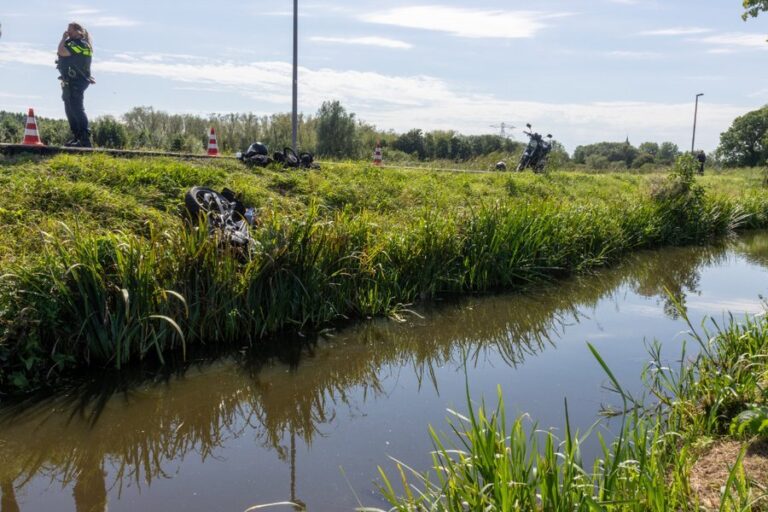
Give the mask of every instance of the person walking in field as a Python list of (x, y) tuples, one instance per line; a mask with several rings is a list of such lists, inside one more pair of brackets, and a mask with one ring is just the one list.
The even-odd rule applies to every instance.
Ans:
[(84, 107), (84, 94), (89, 85), (96, 82), (90, 74), (93, 51), (92, 40), (87, 30), (80, 23), (71, 22), (63, 34), (58, 46), (57, 55), (58, 53), (57, 67), (60, 73), (59, 79), (62, 87), (62, 97), (68, 122), (74, 138), (63, 145), (70, 147), (92, 147), (87, 116)]

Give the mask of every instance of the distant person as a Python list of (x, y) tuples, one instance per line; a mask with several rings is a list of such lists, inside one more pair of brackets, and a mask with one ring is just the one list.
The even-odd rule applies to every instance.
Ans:
[(59, 43), (57, 52), (58, 56), (57, 65), (60, 75), (62, 90), (62, 97), (68, 122), (74, 138), (63, 144), (69, 147), (92, 147), (89, 128), (88, 120), (84, 107), (84, 94), (89, 85), (96, 82), (91, 75), (91, 64), (93, 52), (92, 40), (87, 30), (78, 23), (72, 22), (68, 26)]
[(696, 158), (699, 163), (699, 174), (702, 175), (704, 174), (704, 169), (707, 157), (703, 151), (699, 151)]

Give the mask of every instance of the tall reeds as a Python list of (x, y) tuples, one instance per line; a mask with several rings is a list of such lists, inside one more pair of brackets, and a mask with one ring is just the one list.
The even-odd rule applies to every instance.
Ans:
[[(74, 368), (122, 366), (148, 357), (162, 361), (167, 353), (184, 351), (192, 344), (239, 346), (255, 343), (266, 335), (283, 330), (302, 330), (352, 318), (394, 314), (407, 304), (441, 295), (501, 290), (554, 278), (611, 262), (635, 248), (706, 241), (748, 222), (760, 226), (768, 201), (752, 199), (748, 201), (706, 194), (683, 178), (672, 177), (660, 193), (597, 201), (530, 197), (437, 208), (424, 206), (393, 215), (350, 208), (332, 209), (312, 200), (303, 210), (292, 212), (264, 211), (261, 226), (253, 232), (258, 244), (248, 261), (208, 237), (205, 227), (193, 229), (155, 229), (109, 234), (87, 228), (55, 228), (36, 257), (11, 264), (0, 281), (0, 389), (22, 390), (53, 382)], [(142, 174), (135, 168), (131, 180), (142, 180)], [(91, 169), (102, 180), (114, 180)]]

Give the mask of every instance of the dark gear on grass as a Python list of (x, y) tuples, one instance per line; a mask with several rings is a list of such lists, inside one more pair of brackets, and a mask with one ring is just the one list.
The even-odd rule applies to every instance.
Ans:
[(84, 107), (84, 94), (89, 85), (96, 82), (91, 75), (91, 64), (93, 52), (92, 45), (86, 31), (76, 24), (71, 24), (67, 31), (79, 33), (77, 37), (68, 37), (59, 45), (68, 55), (63, 55), (61, 50), (56, 64), (60, 74), (59, 78), (62, 89), (62, 99), (64, 103), (65, 111), (74, 139), (65, 144), (66, 146), (91, 147), (89, 123)]

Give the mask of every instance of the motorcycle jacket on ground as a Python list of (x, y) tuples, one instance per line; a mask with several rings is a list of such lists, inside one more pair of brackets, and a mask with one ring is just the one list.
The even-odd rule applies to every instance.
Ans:
[(57, 67), (61, 74), (61, 79), (65, 81), (78, 81), (76, 80), (89, 81), (91, 78), (91, 65), (93, 50), (87, 40), (83, 39), (68, 39), (64, 44), (65, 48), (69, 51), (71, 55), (65, 57), (59, 56), (57, 62)]

